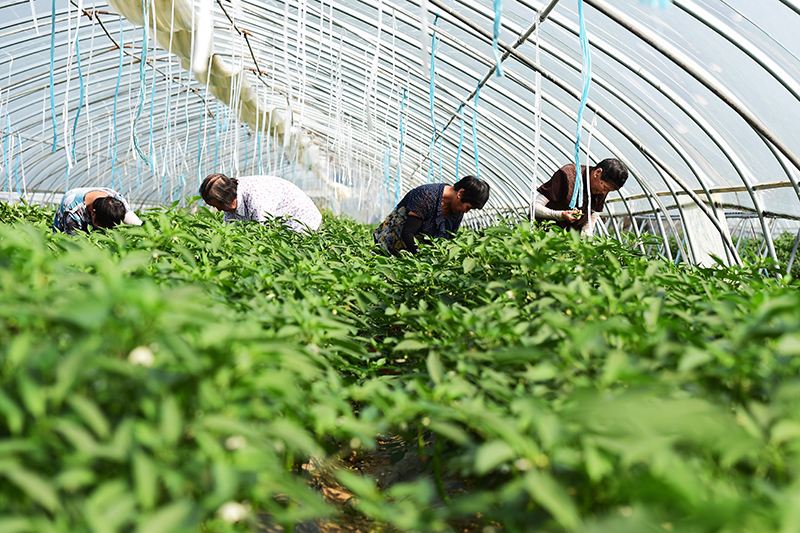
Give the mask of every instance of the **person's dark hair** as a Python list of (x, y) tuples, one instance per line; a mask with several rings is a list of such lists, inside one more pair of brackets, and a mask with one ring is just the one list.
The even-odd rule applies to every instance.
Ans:
[(628, 178), (628, 168), (619, 159), (609, 158), (601, 161), (595, 168), (599, 168), (602, 169), (601, 179), (612, 184), (616, 190), (620, 190), (627, 180)]
[(466, 176), (452, 186), (456, 191), (463, 190), (461, 198), (462, 202), (471, 204), (473, 208), (482, 209), (488, 200), (490, 192), (489, 184), (485, 181), (474, 176)]
[(209, 204), (209, 200), (224, 206), (232, 206), (237, 197), (238, 180), (235, 178), (230, 178), (223, 174), (218, 173), (212, 174), (205, 178), (200, 187), (200, 194), (205, 202)]
[(102, 228), (112, 228), (121, 223), (126, 215), (126, 208), (122, 201), (116, 198), (109, 196), (99, 198), (95, 199), (92, 203), (93, 216), (92, 217), (93, 225)]

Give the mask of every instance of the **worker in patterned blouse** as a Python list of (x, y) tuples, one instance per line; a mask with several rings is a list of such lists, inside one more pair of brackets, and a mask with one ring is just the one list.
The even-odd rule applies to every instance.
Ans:
[(444, 183), (422, 185), (408, 192), (386, 219), (374, 232), (375, 243), (389, 254), (397, 255), (403, 249), (415, 254), (417, 250), (415, 238), (425, 243), (424, 237), (453, 238), (458, 230), (464, 214), (473, 209), (482, 209), (488, 200), (490, 188), (487, 182), (472, 176), (466, 176), (452, 186)]
[[(595, 225), (603, 208), (606, 197), (609, 192), (620, 189), (627, 181), (628, 171), (625, 165), (618, 159), (605, 159), (589, 170), (589, 177), (591, 193), (591, 226), (589, 222), (587, 194), (584, 186), (581, 200), (577, 203), (582, 207), (570, 209), (569, 204), (574, 192), (576, 172), (574, 163), (564, 166), (555, 172), (549, 181), (539, 187), (534, 207), (535, 220), (554, 220), (559, 227), (580, 230), (581, 235), (587, 235)], [(581, 167), (585, 181), (586, 166)]]
[(251, 221), (264, 222), (269, 218), (287, 217), (285, 222), (290, 229), (299, 233), (304, 233), (309, 230), (315, 231), (321, 226), (322, 216), (312, 199), (293, 183), (277, 177), (261, 175), (230, 178), (223, 174), (210, 174), (200, 186), (200, 194), (206, 203), (224, 212), (224, 220), (228, 223), (235, 221)]
[(90, 225), (96, 228), (111, 228), (121, 223), (132, 225), (141, 225), (142, 221), (131, 209), (126, 200), (114, 190), (107, 188), (86, 187), (71, 189), (65, 193), (56, 212), (52, 226), (53, 232), (60, 231), (71, 235), (80, 230), (88, 233)]

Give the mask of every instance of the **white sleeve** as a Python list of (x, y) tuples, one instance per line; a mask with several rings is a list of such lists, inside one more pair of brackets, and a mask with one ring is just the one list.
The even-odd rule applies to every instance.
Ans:
[(125, 215), (122, 222), (128, 225), (132, 225), (141, 226), (143, 223), (141, 219), (132, 211), (128, 210)]
[(549, 201), (546, 197), (541, 194), (537, 194), (534, 207), (534, 214), (536, 219), (559, 220), (563, 220), (562, 212), (550, 209), (546, 206)]
[(592, 231), (590, 233), (590, 228), (594, 228), (598, 221), (600, 216), (599, 212), (593, 212), (591, 215), (591, 223), (586, 223), (581, 229), (581, 236), (587, 236), (598, 232)]

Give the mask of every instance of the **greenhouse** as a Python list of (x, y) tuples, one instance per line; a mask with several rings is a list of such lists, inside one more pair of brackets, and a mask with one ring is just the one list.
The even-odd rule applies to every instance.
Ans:
[(800, 4), (792, 0), (259, 0), (0, 0), (0, 532), (184, 532), (204, 531), (393, 532), (791, 532), (800, 530), (800, 284), (800, 135), (792, 117), (800, 116)]

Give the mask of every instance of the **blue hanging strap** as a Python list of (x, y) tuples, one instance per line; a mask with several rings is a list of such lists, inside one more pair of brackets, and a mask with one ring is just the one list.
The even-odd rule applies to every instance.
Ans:
[(664, 9), (668, 7), (672, 2), (672, 0), (640, 0), (643, 2), (648, 3), (652, 6), (656, 7), (656, 6), (662, 9)]
[(502, 9), (502, 0), (494, 0), (494, 14), (495, 12), (493, 31), (493, 51), (496, 63), (496, 74), (499, 78), (503, 76), (502, 64), (502, 60), (498, 45), (499, 35), (501, 27)]
[[(583, 186), (582, 181), (582, 175), (580, 163), (580, 144), (582, 124), (582, 116), (586, 105), (591, 84), (591, 58), (586, 31), (584, 14), (583, 9), (583, 0), (579, 0), (578, 6), (580, 33), (580, 39), (583, 56), (583, 91), (577, 118), (576, 140), (575, 147), (575, 158), (576, 176), (573, 194), (569, 204), (570, 209), (575, 208), (579, 197), (582, 193)], [(588, 171), (588, 160), (587, 162), (587, 173)]]
[(56, 5), (56, 0), (52, 0), (51, 25), (51, 36), (50, 59), (50, 71), (49, 75), (50, 79), (50, 92), (51, 114), (53, 129), (53, 141), (52, 152), (57, 152), (57, 129), (54, 92), (54, 62), (55, 40)]
[(434, 29), (431, 41), (430, 79), (430, 89), (429, 93), (430, 107), (430, 111), (433, 129), (433, 134), (430, 146), (429, 157), (429, 168), (427, 178), (427, 183), (431, 183), (431, 175), (433, 171), (433, 152), (435, 144), (437, 132), (437, 128), (434, 111), (435, 81), (435, 56), (437, 44), (437, 28), (439, 16), (438, 13), (434, 21)]
[(477, 111), (478, 107), (480, 90), (481, 87), (479, 83), (476, 89), (474, 100), (473, 117), (472, 125), (473, 135), (473, 139), (474, 151), (476, 174), (476, 178), (480, 178), (479, 167), (479, 155), (478, 148), (477, 129), (476, 124), (477, 126), (478, 115)]
[(398, 156), (397, 173), (395, 183), (395, 204), (399, 203), (400, 184), (401, 178), (402, 159), (404, 147), (404, 134), (405, 130), (404, 121), (404, 109), (407, 98), (407, 88), (403, 88), (403, 95), (401, 103), (400, 116), (400, 140)]
[[(76, 39), (75, 43), (78, 73), (80, 88), (80, 99), (73, 127), (73, 133), (72, 156), (74, 162), (76, 159), (76, 144), (75, 140), (76, 136), (78, 122), (83, 105), (85, 93), (85, 89), (81, 66), (81, 60), (79, 44), (79, 37), (78, 33), (80, 24), (76, 30)], [(66, 189), (69, 190), (69, 172), (67, 172), (67, 178)]]
[[(156, 69), (154, 65), (153, 72), (153, 76), (151, 92), (150, 119), (149, 126), (149, 143), (150, 165), (151, 172), (156, 173), (156, 164), (154, 156), (154, 115), (155, 117), (154, 109), (154, 105), (156, 94)], [(169, 107), (167, 104), (167, 114), (169, 111)], [(166, 92), (169, 94), (169, 87)]]
[(139, 155), (152, 170), (152, 165), (147, 157), (140, 148), (138, 139), (137, 126), (143, 107), (145, 98), (146, 80), (145, 66), (147, 58), (148, 35), (147, 34), (149, 2), (142, 2), (144, 23), (142, 27), (142, 47), (139, 70), (140, 70), (140, 94), (138, 106), (132, 129), (134, 144), (136, 150)]

